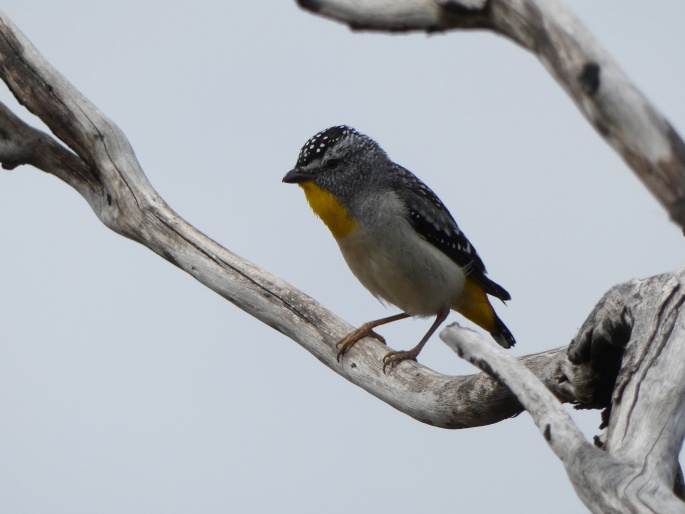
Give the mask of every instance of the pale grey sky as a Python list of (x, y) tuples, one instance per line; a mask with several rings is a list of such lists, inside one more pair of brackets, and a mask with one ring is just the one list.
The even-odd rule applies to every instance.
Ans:
[[(437, 192), (482, 255), (492, 278), (510, 290), (513, 300), (498, 312), (519, 341), (512, 354), (523, 355), (567, 344), (600, 296), (615, 283), (671, 270), (683, 264), (683, 237), (660, 206), (588, 124), (535, 58), (502, 38), (480, 31), (431, 36), (362, 34), (304, 12), (293, 2), (84, 1), (7, 0), (2, 7), (53, 64), (126, 132), (152, 184), (177, 212), (223, 246), (280, 275), (355, 325), (387, 314), (351, 275), (325, 227), (312, 215), (299, 188), (280, 184), (305, 140), (321, 129), (344, 122), (375, 138), (396, 161), (413, 171)], [(490, 427), (459, 431), (438, 430), (410, 419), (338, 377), (290, 340), (257, 322), (145, 248), (108, 231), (76, 192), (50, 175), (28, 168), (0, 172), (0, 503), (2, 513), (61, 513), (470, 512), (550, 512), (562, 514), (584, 511), (562, 469), (526, 414)], [(658, 9), (641, 1), (567, 1), (635, 82), (679, 130), (685, 127), (683, 32), (685, 3), (669, 2)], [(420, 356), (421, 363), (446, 374), (474, 373), (434, 336)], [(394, 348), (411, 348), (431, 322), (403, 321), (381, 330)], [(597, 432), (598, 412), (572, 413), (589, 438)], [(0, 101), (16, 105), (3, 87)]]

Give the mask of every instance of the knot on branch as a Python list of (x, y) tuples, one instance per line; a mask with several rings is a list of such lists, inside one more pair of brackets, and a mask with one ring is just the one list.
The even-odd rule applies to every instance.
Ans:
[(455, 14), (469, 14), (485, 10), (488, 6), (490, 0), (437, 0), (437, 4), (446, 11)]
[(610, 414), (611, 400), (627, 343), (630, 339), (633, 325), (633, 317), (629, 308), (626, 304), (626, 294), (632, 287), (632, 282), (614, 287), (604, 295), (587, 318), (570, 344), (567, 353), (569, 366), (565, 371), (575, 389), (578, 409), (588, 409), (603, 408), (601, 429), (606, 426)]

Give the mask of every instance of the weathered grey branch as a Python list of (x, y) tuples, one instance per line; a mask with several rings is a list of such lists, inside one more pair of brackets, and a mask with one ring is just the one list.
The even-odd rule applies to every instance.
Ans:
[[(635, 280), (612, 288), (596, 306), (570, 345), (568, 354), (572, 362), (592, 362), (598, 377), (611, 378), (613, 366), (618, 374), (616, 387), (592, 387), (589, 402), (600, 401), (599, 395), (610, 394), (612, 407), (603, 452), (587, 442), (549, 390), (525, 367), (473, 332), (452, 326), (441, 333), (443, 340), (460, 355), (506, 384), (531, 415), (550, 446), (563, 463), (579, 496), (592, 511), (597, 513), (654, 512), (685, 512), (685, 504), (674, 491), (682, 481), (677, 458), (685, 436), (685, 379), (685, 323), (681, 312), (685, 299), (685, 268), (676, 272), (641, 280)], [(615, 357), (622, 355), (622, 365), (619, 370)]]
[(685, 322), (682, 315), (685, 298), (685, 272), (675, 273), (636, 282), (629, 296), (624, 296), (628, 316), (632, 319), (632, 332), (612, 399), (612, 411), (605, 444), (605, 450), (626, 462), (638, 463), (641, 471), (623, 482), (623, 494), (638, 503), (655, 484), (675, 484), (679, 470), (678, 457), (685, 435), (685, 380), (685, 358)]
[(4, 105), (0, 102), (0, 117), (3, 121), (0, 127), (0, 153), (3, 157), (2, 166), (6, 169), (13, 169), (19, 165), (28, 164), (54, 175), (70, 184), (82, 195), (92, 202), (98, 200), (102, 195), (101, 184), (84, 161), (58, 143), (49, 135), (32, 127), (21, 120)]
[(619, 154), (666, 209), (674, 222), (685, 228), (685, 144), (670, 124), (632, 83), (584, 26), (567, 10), (555, 0), (398, 0), (391, 2), (383, 0), (298, 0), (302, 7), (318, 14), (343, 22), (355, 29), (391, 31), (445, 31), (455, 29), (488, 29), (507, 37), (535, 54), (569, 95), (580, 110), (600, 134)]

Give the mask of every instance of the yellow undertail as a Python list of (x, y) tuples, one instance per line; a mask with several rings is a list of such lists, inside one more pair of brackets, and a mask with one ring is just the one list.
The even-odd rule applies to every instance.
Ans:
[(469, 277), (466, 277), (461, 305), (455, 310), (465, 317), (490, 333), (496, 332), (498, 328), (496, 322), (497, 317), (493, 308), (490, 303), (486, 293), (479, 284)]
[(461, 304), (454, 309), (468, 319), (472, 321), (489, 332), (497, 343), (504, 348), (510, 348), (516, 344), (514, 336), (499, 318), (490, 303), (486, 293), (480, 284), (468, 276), (465, 281)]

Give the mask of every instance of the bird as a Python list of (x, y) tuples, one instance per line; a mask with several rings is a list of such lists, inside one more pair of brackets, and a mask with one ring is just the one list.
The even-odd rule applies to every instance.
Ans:
[(310, 207), (330, 230), (349, 268), (363, 286), (382, 303), (392, 305), (400, 309), (402, 313), (365, 323), (337, 343), (339, 362), (349, 349), (364, 337), (371, 336), (385, 344), (384, 338), (372, 330), (382, 325), (410, 317), (426, 318), (435, 317), (433, 324), (416, 346), (409, 350), (388, 352), (383, 359), (383, 372), (388, 367), (393, 368), (404, 360), (416, 360), (428, 340), (453, 310), (489, 332), (495, 341), (505, 349), (514, 346), (515, 338), (496, 313), (489, 300), (489, 295), (504, 302), (512, 298), (506, 290), (489, 278), (483, 262), (476, 250), (437, 195), (413, 173), (392, 161), (376, 141), (345, 124), (325, 129), (311, 137), (300, 150), (295, 166), (282, 179), (283, 183), (298, 184), (303, 190)]

